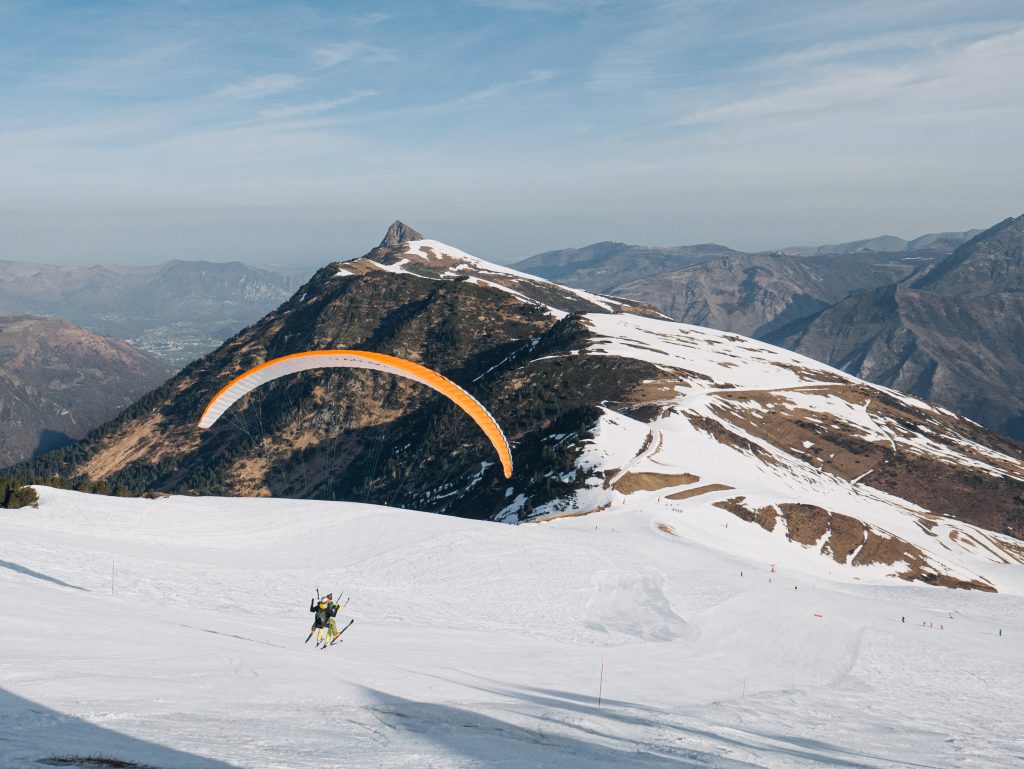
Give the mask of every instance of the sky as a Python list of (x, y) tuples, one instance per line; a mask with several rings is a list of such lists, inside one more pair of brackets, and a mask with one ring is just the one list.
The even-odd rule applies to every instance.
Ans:
[(320, 264), (365, 253), (396, 217), (434, 238), (498, 262), (607, 239), (653, 246), (716, 242), (747, 250), (989, 226), (1024, 210), (1024, 4), (1016, 0), (772, 0), (509, 0), (262, 2), (63, 2), (0, 0), (0, 259), (65, 263), (152, 263), (171, 258), (245, 261), (284, 268)]

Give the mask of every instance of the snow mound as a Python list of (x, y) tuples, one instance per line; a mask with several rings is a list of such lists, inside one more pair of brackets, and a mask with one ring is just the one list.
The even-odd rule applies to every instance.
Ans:
[(588, 628), (614, 636), (619, 635), (647, 641), (669, 641), (682, 636), (686, 631), (686, 623), (672, 609), (663, 589), (665, 580), (664, 575), (651, 569), (607, 570), (596, 573), (593, 577), (595, 591), (585, 607), (584, 623)]

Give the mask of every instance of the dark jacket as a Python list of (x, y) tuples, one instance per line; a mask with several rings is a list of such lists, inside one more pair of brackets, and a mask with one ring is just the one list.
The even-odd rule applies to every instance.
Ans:
[(310, 611), (316, 615), (314, 621), (313, 628), (322, 628), (327, 627), (330, 619), (336, 616), (340, 608), (337, 603), (329, 602), (324, 609), (320, 609), (316, 599), (311, 599)]

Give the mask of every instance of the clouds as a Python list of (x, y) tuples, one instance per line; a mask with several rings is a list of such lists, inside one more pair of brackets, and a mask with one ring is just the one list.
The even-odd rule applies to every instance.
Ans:
[(350, 40), (342, 42), (334, 43), (315, 48), (311, 53), (313, 59), (319, 67), (326, 69), (348, 62), (356, 61), (361, 63), (370, 64), (395, 61), (396, 56), (393, 51), (357, 40)]
[(492, 84), (476, 90), (457, 99), (453, 103), (463, 104), (501, 97), (512, 94), (517, 91), (548, 82), (555, 76), (554, 72), (547, 70), (535, 70), (530, 72), (523, 78), (516, 80)]
[(384, 14), (371, 5), (255, 2), (242, 14), (229, 2), (135, 6), (115, 12), (102, 3), (55, 14), (43, 3), (13, 9), (0, 31), (0, 208), (169, 209), (181, 207), (314, 210), (329, 204), (369, 218), (420, 214), (427, 221), (487, 221), (510, 235), (505, 252), (524, 254), (527, 242), (545, 247), (604, 238), (654, 243), (714, 240), (740, 246), (846, 240), (887, 230), (907, 235), (932, 229), (963, 229), (1024, 211), (1024, 77), (1024, 6), (1009, 2), (935, 0), (760, 3), (753, 0), (479, 0), (447, 5), (395, 0)]
[(301, 78), (294, 75), (284, 74), (267, 74), (248, 78), (238, 83), (232, 84), (219, 88), (216, 92), (217, 96), (232, 99), (256, 99), (280, 93), (294, 88), (301, 82)]
[[(679, 125), (755, 123), (762, 127), (765, 120), (786, 119), (870, 120), (876, 124), (897, 120), (905, 123), (909, 114), (921, 121), (960, 119), (969, 114), (994, 110), (1024, 113), (1024, 27), (963, 45), (937, 49), (927, 48), (922, 54), (888, 66), (852, 66), (814, 70), (793, 77), (794, 84), (772, 90), (768, 93), (690, 112), (679, 119)], [(825, 50), (819, 47), (803, 55), (785, 55), (789, 68), (802, 68), (807, 60), (830, 61), (843, 54), (876, 50), (870, 39)]]
[(278, 119), (317, 115), (335, 110), (339, 107), (353, 105), (364, 99), (377, 95), (378, 91), (370, 90), (362, 90), (351, 93), (347, 96), (336, 99), (319, 101), (302, 104), (295, 104), (261, 110), (260, 115), (265, 118), (272, 119)]

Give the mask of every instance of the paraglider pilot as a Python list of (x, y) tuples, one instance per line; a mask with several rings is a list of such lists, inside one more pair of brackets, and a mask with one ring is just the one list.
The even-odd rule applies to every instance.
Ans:
[[(333, 594), (329, 594), (319, 599), (311, 599), (310, 612), (315, 614), (314, 622), (311, 630), (311, 634), (316, 630), (316, 643), (329, 643), (339, 636), (335, 618), (342, 606), (333, 601)], [(326, 632), (326, 639), (323, 638)]]

